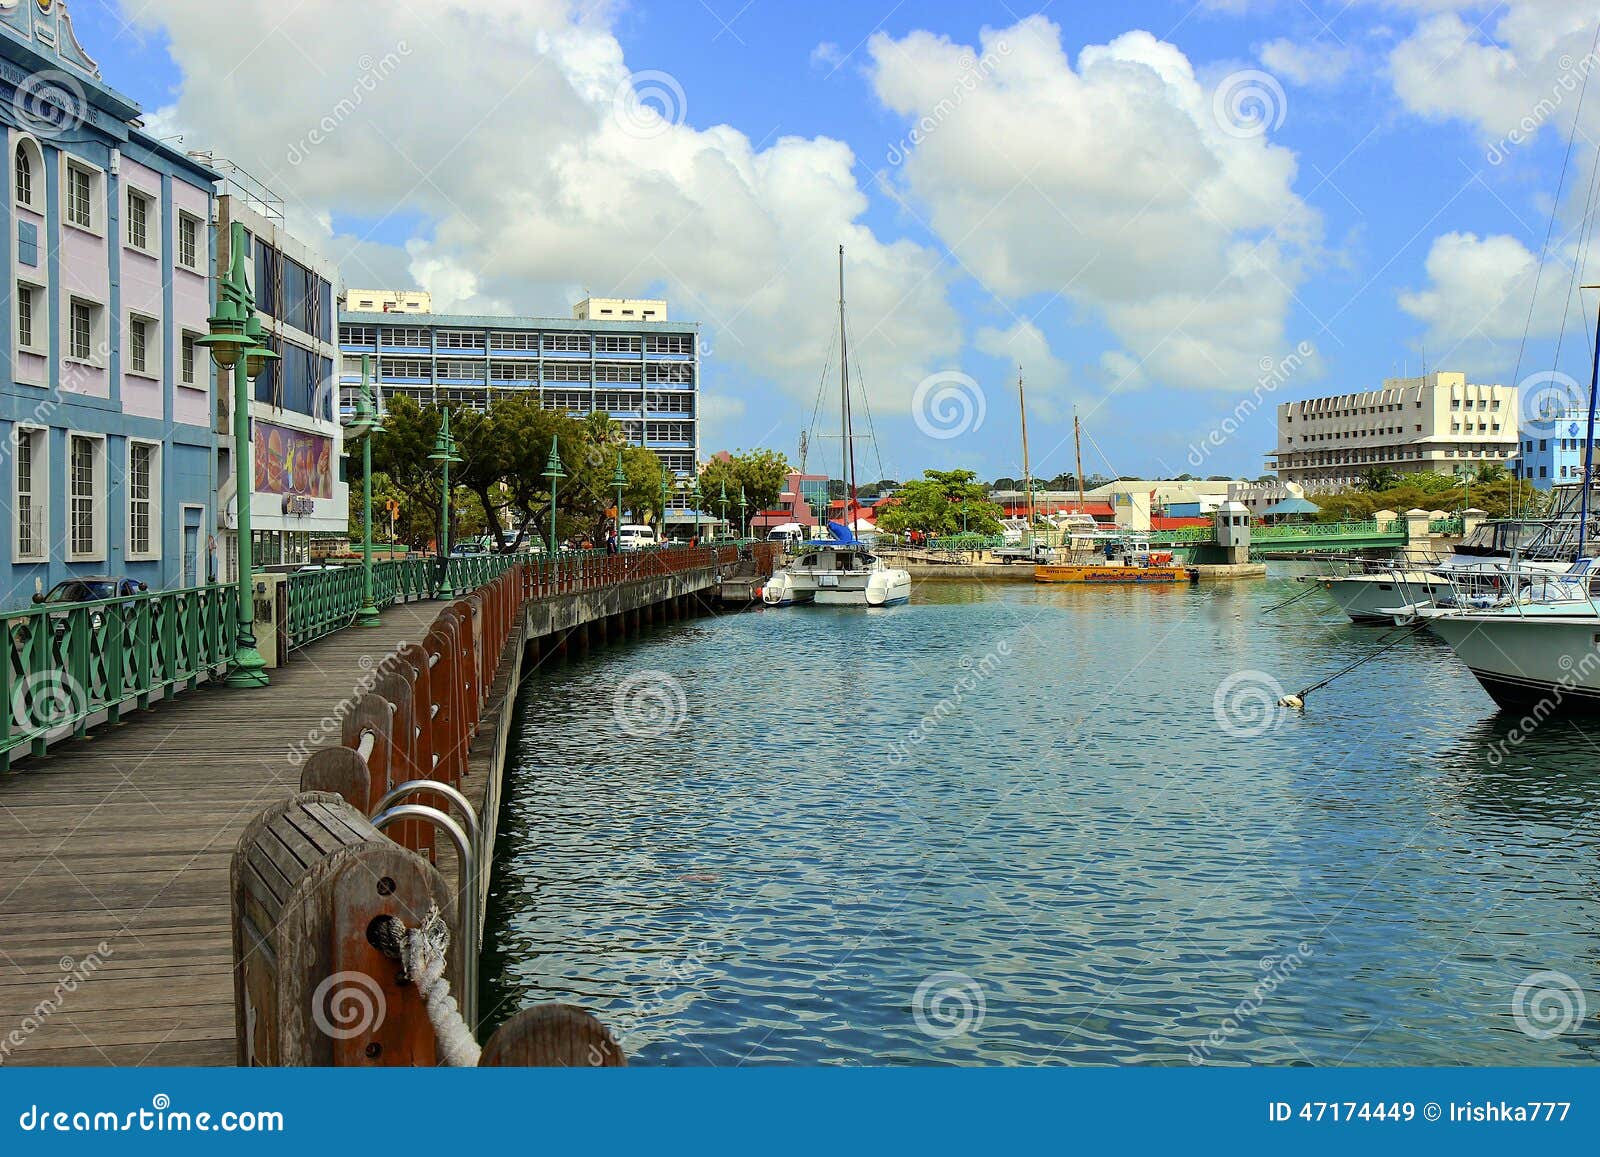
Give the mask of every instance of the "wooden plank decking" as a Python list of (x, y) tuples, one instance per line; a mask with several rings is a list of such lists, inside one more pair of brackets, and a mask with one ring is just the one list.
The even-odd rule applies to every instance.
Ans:
[[(235, 691), (209, 684), (52, 750), (0, 776), (0, 1063), (105, 1065), (232, 1064), (234, 1057), (229, 891), (229, 860), (244, 825), (268, 804), (297, 790), (300, 769), (289, 753), (331, 708), (354, 693), (362, 676), (399, 642), (422, 640), (441, 604), (424, 602), (390, 608), (378, 628), (343, 630), (298, 652), (263, 691)], [(338, 742), (337, 732), (309, 746)], [(84, 965), (92, 953), (102, 958), (96, 967)]]

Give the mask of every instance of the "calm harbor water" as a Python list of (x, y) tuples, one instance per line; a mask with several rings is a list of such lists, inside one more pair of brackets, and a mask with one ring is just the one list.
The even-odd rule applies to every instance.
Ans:
[(1263, 608), (1303, 591), (1282, 569), (1270, 581), (1196, 588), (1082, 589), (1027, 585), (924, 585), (911, 606), (884, 611), (796, 607), (680, 624), (531, 676), (522, 691), (491, 901), (484, 1006), (497, 1021), (525, 1004), (558, 999), (591, 1008), (615, 1029), (636, 1064), (1243, 1064), (1564, 1064), (1600, 1062), (1600, 723), (1547, 722), (1524, 738), (1441, 644), (1422, 636), (1310, 696), (1304, 717), (1266, 711), (1272, 680), (1295, 691), (1375, 647), (1383, 631), (1348, 625), (1321, 593), (1268, 615)]

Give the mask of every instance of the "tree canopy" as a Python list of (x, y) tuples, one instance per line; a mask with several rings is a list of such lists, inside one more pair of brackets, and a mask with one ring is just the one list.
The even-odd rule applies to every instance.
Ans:
[(775, 508), (791, 468), (784, 453), (769, 449), (733, 452), (728, 459), (713, 457), (702, 469), (700, 481), (706, 509), (721, 514), (720, 501), (725, 486), (728, 499), (728, 520), (736, 526), (739, 519), (738, 499), (742, 486), (750, 513)]
[(926, 470), (923, 478), (906, 481), (891, 503), (880, 509), (877, 524), (879, 529), (892, 533), (916, 531), (932, 536), (950, 535), (962, 531), (965, 514), (965, 530), (980, 534), (994, 534), (1000, 531), (1003, 512), (999, 506), (987, 500), (985, 488), (970, 470)]

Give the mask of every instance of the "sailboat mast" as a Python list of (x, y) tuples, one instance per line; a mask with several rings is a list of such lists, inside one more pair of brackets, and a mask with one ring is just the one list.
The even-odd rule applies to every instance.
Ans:
[(1029, 459), (1026, 413), (1023, 385), (1022, 368), (1018, 366), (1018, 388), (1021, 425), (1022, 448), (1028, 527), (1028, 541), (1031, 545), (1034, 526), (1034, 506), (1033, 491)]
[(846, 327), (844, 277), (844, 251), (841, 243), (838, 250), (839, 302), (841, 364), (841, 412), (842, 434), (841, 475), (846, 487), (845, 523), (854, 533), (854, 520), (853, 509), (856, 503), (856, 484), (853, 449), (851, 407), (848, 373), (848, 355)]
[[(1580, 504), (1580, 516), (1577, 546), (1577, 557), (1581, 558), (1587, 556), (1587, 526), (1589, 517), (1590, 495), (1593, 482), (1593, 460), (1596, 417), (1597, 395), (1600, 391), (1600, 337), (1597, 337), (1594, 348), (1591, 373), (1584, 457), (1583, 486)], [(1597, 307), (1597, 327), (1600, 327), (1600, 307)], [(1595, 286), (1585, 286), (1584, 288), (1600, 288)]]
[(1075, 472), (1077, 477), (1079, 500), (1079, 514), (1085, 513), (1085, 501), (1084, 482), (1081, 464), (1081, 436), (1079, 419), (1074, 407)]

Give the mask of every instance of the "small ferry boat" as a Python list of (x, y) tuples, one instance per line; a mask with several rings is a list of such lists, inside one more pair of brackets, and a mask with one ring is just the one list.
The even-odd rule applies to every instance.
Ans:
[(1193, 582), (1196, 574), (1188, 567), (1175, 562), (1172, 553), (1153, 551), (1146, 540), (1134, 538), (1108, 543), (1102, 552), (1092, 555), (1072, 550), (1069, 560), (1037, 565), (1034, 580), (1041, 583), (1116, 584), (1168, 584)]

